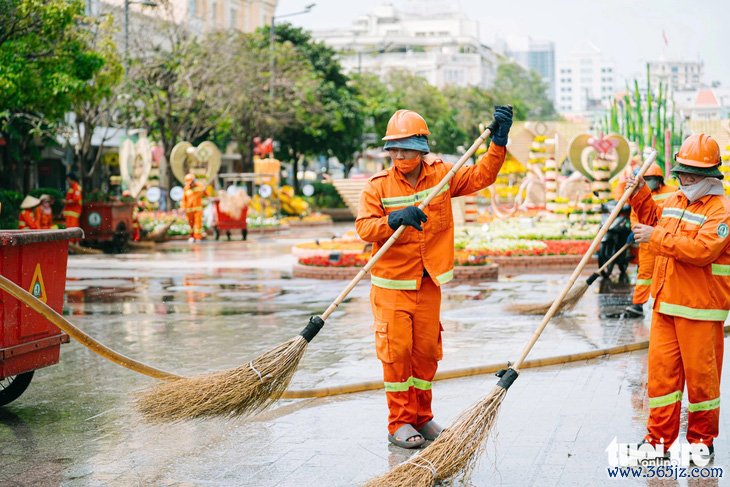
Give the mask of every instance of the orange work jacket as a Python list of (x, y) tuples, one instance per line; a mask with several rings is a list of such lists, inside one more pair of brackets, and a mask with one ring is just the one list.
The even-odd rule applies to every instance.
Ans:
[[(394, 244), (371, 269), (371, 284), (382, 288), (406, 290), (419, 290), (425, 270), (437, 286), (453, 280), (454, 250), (454, 226), (452, 212), (451, 198), (471, 194), (493, 183), (505, 159), (506, 149), (491, 143), (487, 153), (473, 166), (460, 168), (449, 183), (429, 204), (424, 210), (429, 220), (423, 224), (423, 232), (408, 226)], [(430, 192), (443, 178), (454, 165), (440, 160), (423, 161), (420, 175), (415, 189), (399, 171), (391, 167), (372, 176), (361, 195), (355, 227), (360, 237), (367, 242), (373, 242), (372, 252), (374, 255), (394, 232), (388, 224), (388, 214), (411, 205), (416, 205), (427, 197)]]
[(185, 209), (186, 213), (190, 213), (199, 211), (203, 211), (202, 203), (204, 191), (204, 185), (196, 181), (192, 186), (188, 185), (184, 186), (184, 194), (181, 203), (181, 208)]
[(691, 204), (682, 191), (677, 191), (668, 198), (662, 208), (652, 200), (650, 191), (645, 185), (631, 197), (631, 205), (636, 211), (641, 223), (656, 227), (649, 242), (649, 250), (656, 255), (650, 293), (655, 297), (654, 309), (664, 314), (698, 320), (723, 321), (727, 318), (730, 307), (730, 242), (730, 200), (723, 195), (707, 195)]
[(72, 182), (66, 193), (65, 198), (66, 202), (64, 206), (63, 215), (78, 218), (80, 218), (82, 210), (82, 191), (80, 185), (76, 182)]
[(36, 208), (35, 215), (36, 220), (38, 224), (39, 229), (51, 229), (53, 222), (53, 214), (51, 209), (45, 212), (42, 204)]
[(39, 229), (38, 223), (35, 217), (35, 209), (25, 209), (20, 212), (19, 218), (19, 222), (18, 229)]
[[(670, 197), (671, 197), (673, 193), (677, 191), (676, 187), (663, 184), (656, 190), (651, 192), (652, 200), (656, 202), (658, 206), (663, 206), (664, 202)], [(632, 208), (630, 216), (631, 225), (633, 226), (634, 224), (639, 223), (638, 217), (634, 209)], [(623, 190), (620, 194), (623, 195)], [(625, 186), (625, 180), (624, 182), (624, 188)]]

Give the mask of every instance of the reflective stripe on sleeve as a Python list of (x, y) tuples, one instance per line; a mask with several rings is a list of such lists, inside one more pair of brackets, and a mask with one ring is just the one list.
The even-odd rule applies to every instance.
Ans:
[(435, 280), (441, 285), (442, 285), (450, 281), (454, 278), (454, 272), (453, 268), (448, 271), (436, 277)]
[(652, 279), (636, 279), (635, 285), (638, 286), (650, 286), (652, 282)]
[(665, 193), (653, 195), (652, 198), (655, 201), (660, 201), (665, 200), (669, 198), (675, 194), (672, 192), (668, 192), (670, 193)]

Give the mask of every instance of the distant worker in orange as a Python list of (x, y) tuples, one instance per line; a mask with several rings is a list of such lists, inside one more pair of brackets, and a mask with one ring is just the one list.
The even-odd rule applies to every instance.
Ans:
[(36, 209), (36, 215), (35, 213), (36, 220), (40, 229), (51, 229), (53, 223), (53, 219), (52, 198), (48, 194), (43, 194), (40, 198), (40, 205)]
[(66, 228), (76, 227), (80, 227), (80, 218), (82, 210), (82, 190), (79, 184), (79, 178), (72, 172), (67, 175), (67, 180), (68, 188), (64, 200), (64, 205), (63, 214), (65, 218), (65, 224)]
[(19, 215), (19, 221), (18, 228), (24, 230), (35, 230), (40, 229), (36, 217), (36, 209), (41, 201), (33, 196), (27, 195), (20, 205), (21, 211)]
[[(654, 265), (654, 255), (650, 252), (647, 244), (639, 244), (639, 250), (637, 276), (633, 295), (632, 304), (626, 308), (626, 312), (631, 316), (640, 317), (644, 315), (643, 305), (648, 301), (650, 294), (650, 288)], [(652, 198), (660, 208), (668, 198), (676, 191), (675, 187), (664, 185), (664, 172), (658, 164), (654, 163), (649, 168), (645, 174), (644, 179), (648, 188), (651, 192)], [(632, 226), (639, 222), (636, 212), (632, 209), (630, 217)]]
[(512, 122), (512, 107), (497, 107), (492, 124), (492, 141), (488, 151), (474, 166), (460, 168), (450, 182), (422, 212), (417, 206), (454, 166), (439, 159), (425, 157), (430, 150), (427, 137), (430, 133), (425, 120), (417, 113), (409, 110), (397, 110), (388, 123), (384, 148), (394, 164), (371, 177), (361, 196), (356, 224), (357, 232), (362, 239), (373, 244), (372, 253), (376, 253), (400, 225), (408, 226), (400, 237), (372, 268), (370, 297), (374, 319), (376, 354), (383, 366), (385, 392), (389, 410), (388, 441), (403, 448), (418, 448), (427, 440), (434, 440), (443, 430), (433, 419), (431, 386), (442, 352), (440, 316), (441, 286), (453, 279), (454, 268), (454, 226), (450, 198), (471, 194), (493, 183), (505, 159), (507, 139)]
[(666, 199), (662, 208), (655, 202), (643, 178), (627, 177), (627, 185), (638, 184), (638, 189), (631, 198), (631, 205), (636, 211), (639, 221), (633, 228), (636, 242), (646, 244), (655, 257), (650, 293), (655, 298), (650, 332), (648, 386), (649, 405), (648, 432), (643, 441), (656, 447), (663, 442), (665, 452), (677, 440), (679, 435), (681, 402), (686, 380), (688, 403), (687, 441), (699, 450), (704, 461), (714, 456), (713, 442), (719, 432), (720, 380), (724, 348), (723, 326), (730, 308), (730, 201), (724, 196), (723, 175), (718, 169), (721, 162), (719, 144), (706, 134), (695, 134), (685, 140), (675, 158), (676, 164), (671, 171), (679, 178), (680, 189)]
[(203, 197), (205, 189), (204, 185), (196, 180), (194, 174), (188, 173), (185, 177), (185, 184), (183, 197), (181, 201), (181, 208), (185, 210), (186, 216), (191, 229), (191, 236), (188, 242), (200, 241), (202, 238)]

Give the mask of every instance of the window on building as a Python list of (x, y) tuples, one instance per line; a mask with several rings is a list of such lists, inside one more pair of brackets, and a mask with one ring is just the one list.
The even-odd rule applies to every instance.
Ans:
[(238, 27), (238, 12), (236, 8), (230, 8), (229, 28), (234, 29)]
[(218, 6), (217, 1), (213, 0), (210, 4), (210, 20), (214, 23), (216, 23), (218, 19), (218, 14), (217, 9), (218, 11)]

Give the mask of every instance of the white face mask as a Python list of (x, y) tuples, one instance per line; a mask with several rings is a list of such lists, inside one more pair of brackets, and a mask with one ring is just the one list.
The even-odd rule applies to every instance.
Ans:
[(706, 177), (691, 185), (682, 185), (680, 181), (680, 189), (685, 195), (691, 203), (692, 203), (707, 195), (724, 195), (724, 189), (722, 181), (714, 177)]

